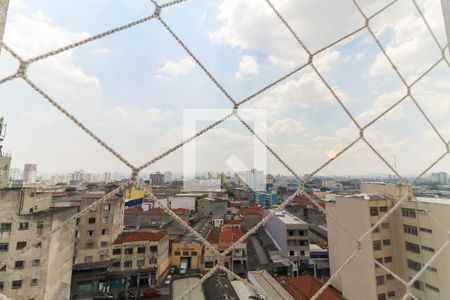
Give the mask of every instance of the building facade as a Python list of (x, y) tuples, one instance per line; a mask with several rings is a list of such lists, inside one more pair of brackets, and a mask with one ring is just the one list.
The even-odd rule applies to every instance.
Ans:
[(37, 165), (35, 164), (26, 164), (24, 165), (23, 176), (23, 180), (24, 184), (33, 184), (36, 182), (37, 172)]

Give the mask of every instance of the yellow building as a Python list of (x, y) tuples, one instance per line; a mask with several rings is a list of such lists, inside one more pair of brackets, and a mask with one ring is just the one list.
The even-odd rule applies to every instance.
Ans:
[[(137, 199), (144, 198), (145, 194), (143, 189), (140, 189), (136, 187), (133, 186), (128, 188), (124, 190), (124, 198), (127, 199)], [(153, 186), (149, 185), (144, 186), (149, 190), (152, 191), (152, 187)]]

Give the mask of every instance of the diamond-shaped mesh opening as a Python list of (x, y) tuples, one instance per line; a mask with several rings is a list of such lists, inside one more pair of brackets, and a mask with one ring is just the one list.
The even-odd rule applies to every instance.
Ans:
[[(350, 265), (361, 257), (364, 240), (381, 227), (386, 219), (397, 216), (402, 208), (401, 213), (408, 214), (408, 210), (404, 210), (403, 204), (411, 197), (411, 186), (445, 156), (449, 153), (446, 143), (446, 152), (438, 157), (413, 180), (408, 181), (400, 175), (392, 164), (365, 136), (365, 129), (377, 122), (383, 122), (383, 116), (407, 97), (400, 95), (400, 99), (389, 107), (380, 111), (378, 116), (364, 127), (359, 124), (356, 118), (347, 107), (346, 100), (327, 79), (321, 67), (317, 56), (340, 42), (352, 38), (356, 33), (367, 31), (379, 49), (378, 57), (386, 62), (385, 67), (392, 68), (403, 83), (406, 94), (419, 110), (420, 114), (439, 137), (439, 131), (423, 109), (410, 88), (421, 80), (443, 60), (448, 64), (448, 57), (444, 56), (448, 46), (441, 43), (434, 32), (435, 24), (430, 25), (426, 15), (415, 0), (393, 1), (382, 7), (361, 8), (356, 0), (349, 2), (356, 8), (351, 17), (355, 20), (364, 20), (359, 27), (354, 23), (355, 29), (348, 28), (337, 37), (333, 35), (328, 39), (326, 47), (321, 40), (315, 44), (303, 40), (302, 31), (297, 24), (291, 27), (289, 14), (293, 12), (283, 6), (279, 9), (270, 0), (266, 1), (270, 9), (297, 43), (300, 50), (306, 52), (310, 59), (306, 64), (295, 69), (252, 94), (242, 99), (235, 99), (206, 67), (201, 58), (182, 40), (174, 29), (165, 21), (163, 13), (165, 9), (183, 2), (178, 0), (159, 4), (153, 1), (154, 8), (149, 3), (149, 11), (153, 8), (153, 12), (146, 17), (99, 34), (78, 41), (58, 49), (29, 58), (23, 58), (2, 41), (2, 48), (16, 59), (20, 64), (15, 75), (1, 79), (0, 84), (13, 80), (22, 80), (68, 118), (113, 155), (129, 167), (132, 174), (130, 178), (122, 183), (115, 189), (54, 228), (50, 234), (55, 234), (73, 224), (77, 218), (83, 215), (90, 209), (104, 202), (122, 190), (133, 185), (144, 189), (146, 196), (157, 203), (161, 201), (147, 188), (136, 180), (139, 172), (226, 120), (232, 115), (239, 116), (240, 105), (247, 102), (308, 66), (326, 88), (332, 98), (360, 131), (360, 143), (365, 143), (374, 154), (395, 174), (404, 185), (406, 192), (395, 195), (392, 206), (388, 205), (384, 216), (376, 220), (366, 232), (361, 232), (351, 237), (355, 242), (355, 249), (341, 265), (337, 266), (330, 278), (311, 299), (317, 299), (324, 290)], [(106, 143), (30, 78), (27, 73), (28, 67), (34, 63), (46, 59), (88, 43), (152, 20), (161, 23), (163, 30), (167, 31), (229, 101), (230, 107), (234, 109), (228, 116), (215, 122), (187, 138), (184, 141), (141, 166), (132, 165), (127, 159)], [(402, 74), (400, 67), (396, 65), (398, 57), (394, 57), (397, 52), (393, 51), (393, 46), (384, 44), (385, 37), (380, 36), (380, 30), (371, 26), (385, 16), (390, 10), (403, 3), (413, 8), (414, 24), (420, 24), (421, 35), (429, 41), (427, 45), (436, 55), (437, 61), (426, 62), (425, 67), (411, 67), (411, 73)], [(193, 283), (187, 289), (179, 298), (187, 296), (201, 284), (220, 270), (248, 285), (249, 284), (225, 267), (223, 258), (242, 242), (252, 235), (274, 215), (286, 207), (299, 196), (307, 197), (315, 206), (322, 207), (304, 191), (303, 180), (309, 180), (311, 176), (306, 176), (302, 179), (294, 173), (300, 187), (280, 205), (266, 216), (234, 243), (220, 253), (218, 264), (199, 280)], [(388, 267), (389, 262), (376, 260), (373, 263), (403, 284), (407, 283), (406, 294), (415, 299), (413, 289), (432, 288), (415, 283), (437, 263), (441, 254), (446, 251), (449, 241), (443, 237), (444, 242), (440, 248), (426, 251), (431, 253), (421, 266), (415, 265), (419, 272), (410, 278), (400, 279)], [(196, 238), (204, 242), (207, 248), (217, 254), (216, 248), (170, 209), (165, 210)], [(356, 143), (352, 143), (331, 157), (312, 174), (316, 173), (342, 155)], [(263, 144), (279, 162), (289, 169), (288, 165), (281, 158), (268, 144)], [(407, 244), (407, 251), (420, 252), (414, 244)], [(255, 134), (245, 120), (241, 119), (241, 123), (251, 134)], [(390, 243), (380, 239), (381, 243), (388, 247)], [(439, 223), (439, 217), (432, 219)], [(21, 251), (30, 250), (29, 246)], [(365, 12), (370, 10), (370, 16)], [(430, 211), (425, 213), (433, 215)], [(313, 48), (308, 48), (311, 43)], [(440, 140), (445, 143), (445, 138)], [(419, 208), (415, 208), (416, 214)]]

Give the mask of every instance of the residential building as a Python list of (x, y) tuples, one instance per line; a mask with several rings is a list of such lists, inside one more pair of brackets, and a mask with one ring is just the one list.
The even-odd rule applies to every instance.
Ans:
[[(121, 195), (114, 195), (108, 200), (87, 212), (76, 220), (75, 237), (76, 241), (75, 246), (75, 251), (73, 255), (73, 260), (74, 264), (85, 263), (94, 263), (110, 259), (107, 251), (111, 245), (123, 231), (124, 205)], [(75, 206), (82, 210), (105, 195), (106, 191), (98, 192), (83, 192), (61, 197), (55, 197), (55, 202), (58, 207)]]
[(24, 184), (33, 184), (36, 182), (37, 172), (37, 164), (26, 164), (24, 165), (23, 176), (23, 180)]
[(10, 155), (2, 154), (1, 149), (1, 145), (0, 147), (0, 189), (6, 188), (8, 186), (9, 180), (9, 173), (11, 161), (11, 159)]
[[(247, 241), (237, 243), (238, 241), (244, 234), (239, 224), (227, 224), (219, 228), (215, 228), (211, 230), (207, 237), (208, 242), (221, 252), (226, 251), (232, 244), (234, 246), (230, 253), (224, 258), (224, 266), (239, 275), (244, 275), (247, 270)], [(219, 259), (218, 254), (214, 252), (210, 249), (205, 247), (203, 258), (203, 272), (206, 273), (216, 266), (217, 262)]]
[(69, 299), (72, 265), (72, 259), (74, 248), (74, 226), (66, 226), (59, 230), (55, 231), (59, 225), (78, 211), (75, 207), (56, 208), (51, 193), (38, 192), (35, 188), (6, 188), (0, 190), (0, 293), (12, 299)]
[(251, 206), (253, 207), (244, 208), (240, 208), (239, 212), (242, 217), (241, 225), (244, 230), (248, 230), (252, 228), (261, 221), (265, 214), (263, 209), (257, 206)]
[[(290, 259), (292, 263), (299, 267), (300, 269), (306, 267), (308, 263), (310, 255), (309, 250), (309, 241), (308, 224), (297, 217), (285, 211), (277, 212), (267, 221), (264, 226), (266, 231), (275, 243), (283, 255)], [(273, 212), (273, 210), (267, 210), (267, 214)]]
[(167, 170), (164, 174), (164, 183), (171, 183), (172, 181), (172, 172), (168, 171)]
[(150, 232), (138, 231), (136, 232), (122, 233), (113, 243), (111, 247), (111, 272), (115, 273), (119, 272), (126, 273), (130, 276), (130, 281), (137, 281), (138, 286), (144, 285), (159, 286), (170, 264), (169, 249), (169, 234), (162, 232)]
[[(338, 276), (335, 281), (335, 286), (342, 291), (344, 297), (351, 299), (400, 299), (406, 293), (405, 286), (393, 278), (393, 276), (375, 264), (374, 259), (383, 264), (404, 280), (408, 281), (413, 278), (448, 239), (448, 232), (443, 230), (440, 224), (445, 228), (450, 228), (450, 199), (445, 199), (417, 197), (417, 202), (412, 199), (407, 199), (377, 228), (361, 244), (361, 248), (364, 255), (357, 255)], [(362, 183), (361, 188), (362, 194), (346, 196), (336, 196), (336, 203), (327, 203), (327, 211), (334, 219), (338, 219), (347, 230), (346, 233), (330, 219), (328, 223), (330, 265), (331, 273), (335, 272), (358, 247), (351, 235), (357, 238), (363, 235), (374, 224), (387, 213), (406, 191), (406, 187), (396, 184), (374, 183)], [(431, 264), (424, 274), (414, 284), (411, 289), (411, 293), (418, 299), (441, 299), (450, 293), (450, 269), (441, 267), (450, 264), (448, 255), (442, 254)]]
[[(194, 235), (190, 232), (187, 232), (184, 236), (173, 242), (171, 248), (171, 264), (179, 268), (182, 262), (187, 262), (187, 269), (196, 272), (200, 272), (202, 265), (204, 248), (204, 244)], [(212, 226), (211, 218), (201, 218), (193, 225), (193, 229), (197, 231), (201, 235), (206, 238), (210, 231)]]
[(150, 184), (154, 185), (155, 186), (160, 186), (164, 184), (164, 174), (160, 173), (161, 172), (158, 172), (150, 174), (149, 178), (150, 180)]
[(196, 200), (198, 201), (197, 202), (197, 210), (199, 217), (204, 217), (221, 218), (223, 219), (226, 212), (226, 210), (228, 206), (228, 200), (224, 199), (218, 199), (207, 197)]

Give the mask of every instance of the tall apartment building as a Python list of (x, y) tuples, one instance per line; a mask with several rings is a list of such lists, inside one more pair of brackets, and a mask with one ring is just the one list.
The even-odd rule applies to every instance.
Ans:
[[(440, 227), (435, 221), (440, 222), (444, 228), (450, 228), (450, 199), (425, 198), (417, 197), (418, 202), (408, 199), (372, 233), (361, 244), (362, 254), (356, 256), (353, 260), (336, 278), (334, 285), (343, 292), (343, 296), (348, 299), (362, 299), (385, 300), (401, 299), (406, 291), (405, 286), (398, 281), (390, 274), (374, 264), (373, 258), (383, 264), (404, 280), (409, 281), (429, 260), (448, 239), (448, 232)], [(373, 183), (362, 183), (361, 188), (362, 194), (346, 196), (336, 196), (336, 203), (327, 203), (327, 212), (341, 223), (349, 233), (344, 232), (336, 223), (328, 219), (328, 230), (330, 263), (331, 275), (335, 272), (357, 248), (357, 243), (349, 234), (357, 238), (361, 236), (386, 213), (401, 197), (406, 192), (404, 187), (395, 184)], [(410, 292), (418, 299), (445, 299), (450, 293), (450, 270), (446, 266), (450, 265), (448, 253), (443, 252), (414, 284)]]
[(431, 178), (433, 183), (437, 183), (443, 185), (447, 184), (448, 182), (448, 174), (444, 172), (436, 172), (438, 173), (433, 173), (431, 174)]
[(0, 190), (0, 293), (5, 295), (12, 299), (50, 299), (69, 299), (70, 284), (72, 269), (72, 258), (74, 247), (74, 232), (73, 227), (64, 228), (60, 231), (52, 232), (62, 222), (78, 211), (74, 207), (56, 208), (50, 193), (40, 193), (34, 188), (6, 188)]
[[(75, 250), (73, 256), (73, 260), (74, 264), (85, 263), (94, 263), (110, 259), (108, 250), (113, 242), (123, 232), (124, 208), (124, 204), (122, 200), (122, 196), (115, 195), (107, 201), (93, 209), (89, 210), (86, 214), (76, 220), (76, 226), (74, 235), (76, 240), (75, 245)], [(78, 207), (81, 210), (103, 197), (104, 193), (78, 193), (70, 196), (58, 198), (55, 201), (59, 207), (70, 206)]]
[(23, 180), (24, 184), (32, 184), (36, 182), (37, 172), (37, 164), (26, 164), (24, 165), (23, 176)]
[(1, 147), (0, 150), (0, 189), (7, 187), (9, 180), (9, 172), (10, 168), (11, 158), (9, 155), (2, 155), (1, 151)]
[(150, 174), (150, 182), (152, 185), (159, 186), (164, 184), (164, 174), (160, 173), (161, 172), (158, 172)]
[[(310, 257), (309, 248), (309, 235), (308, 231), (309, 225), (297, 217), (285, 211), (278, 212), (266, 222), (264, 226), (266, 231), (280, 250), (282, 254), (286, 256), (293, 264), (299, 267), (307, 265)], [(268, 209), (267, 213), (271, 213), (273, 211)]]

